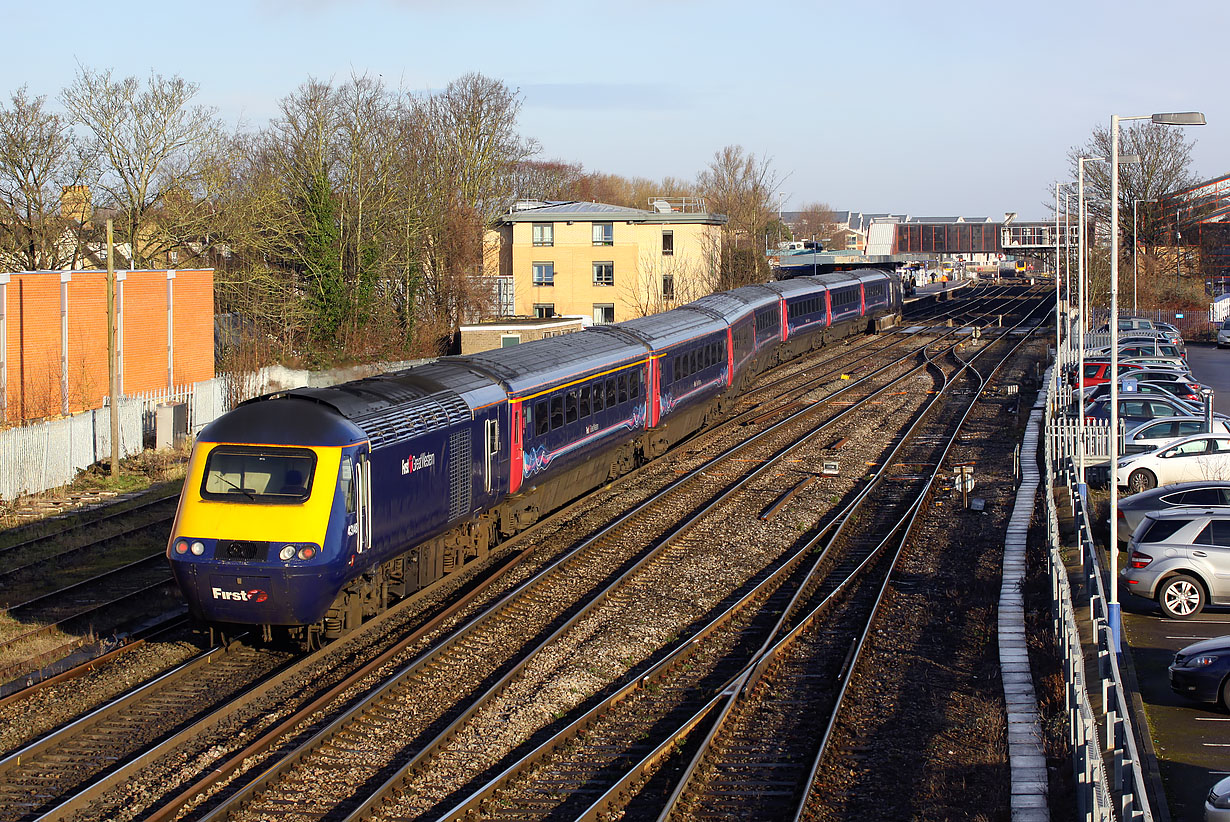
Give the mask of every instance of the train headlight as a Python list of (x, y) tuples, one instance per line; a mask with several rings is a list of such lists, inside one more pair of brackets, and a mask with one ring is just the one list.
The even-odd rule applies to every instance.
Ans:
[(189, 548), (187, 541), (183, 540), (177, 540), (174, 546), (174, 549), (177, 554), (185, 554), (188, 552)]
[(284, 561), (288, 561), (294, 558), (296, 551), (295, 545), (286, 545), (280, 550), (279, 555), (280, 559)]
[(191, 553), (196, 556), (202, 556), (204, 552), (205, 548), (204, 544), (199, 540), (193, 542), (190, 547)]
[(309, 545), (302, 548), (298, 551), (299, 558), (303, 560), (310, 560), (315, 556), (317, 549), (313, 546)]

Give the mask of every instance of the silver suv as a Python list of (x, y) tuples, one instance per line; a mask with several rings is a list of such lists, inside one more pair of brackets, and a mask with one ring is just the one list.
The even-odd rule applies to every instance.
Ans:
[(1128, 546), (1129, 558), (1119, 577), (1125, 589), (1139, 596), (1157, 600), (1164, 614), (1175, 619), (1190, 618), (1200, 613), (1207, 604), (1230, 605), (1230, 512), (1199, 508), (1174, 508), (1149, 513), (1134, 532)]

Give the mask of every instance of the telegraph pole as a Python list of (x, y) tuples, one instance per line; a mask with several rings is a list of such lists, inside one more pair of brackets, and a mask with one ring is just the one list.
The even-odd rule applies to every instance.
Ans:
[(107, 334), (110, 410), (111, 463), (110, 474), (114, 477), (119, 475), (120, 449), (118, 399), (117, 337), (116, 332), (116, 284), (114, 264), (113, 226), (112, 219), (107, 219), (107, 311), (108, 315)]

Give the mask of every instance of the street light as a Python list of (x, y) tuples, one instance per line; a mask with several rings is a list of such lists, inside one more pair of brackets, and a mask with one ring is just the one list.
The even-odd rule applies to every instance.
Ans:
[(1138, 263), (1137, 209), (1138, 203), (1155, 203), (1159, 201), (1155, 198), (1150, 199), (1133, 199), (1133, 314), (1137, 314), (1137, 285)]
[[(1056, 330), (1055, 365), (1057, 392), (1061, 387), (1064, 361), (1061, 351), (1061, 302), (1060, 298), (1061, 284), (1061, 267), (1060, 242), (1062, 238), (1065, 249), (1068, 245), (1068, 237), (1066, 233), (1061, 234), (1059, 221), (1060, 213), (1060, 191), (1064, 188), (1065, 202), (1065, 228), (1067, 223), (1066, 205), (1067, 187), (1072, 184), (1068, 183), (1056, 183), (1055, 266), (1054, 270), (1056, 299), (1056, 312), (1055, 316)], [(1070, 287), (1067, 297), (1070, 303)]]
[[(1085, 425), (1083, 384), (1085, 333), (1088, 312), (1086, 289), (1086, 215), (1083, 180), (1085, 162), (1111, 162), (1105, 157), (1079, 157), (1078, 162), (1078, 278), (1078, 377), (1077, 381), (1078, 397), (1078, 434), (1080, 446), (1078, 453), (1078, 489), (1084, 499), (1087, 491), (1085, 468)], [(1113, 166), (1116, 172), (1111, 178), (1116, 180), (1118, 163), (1140, 163), (1139, 155), (1131, 155), (1118, 158), (1116, 153), (1117, 162)], [(1117, 316), (1112, 309), (1110, 324), (1112, 331), (1112, 347), (1117, 338)], [(1117, 362), (1112, 351), (1112, 362), (1110, 368), (1110, 379), (1113, 384), (1117, 382)]]
[(1121, 120), (1150, 119), (1153, 123), (1161, 125), (1203, 125), (1207, 122), (1201, 112), (1180, 112), (1133, 116), (1111, 115), (1111, 229), (1110, 320), (1111, 340), (1110, 387), (1110, 441), (1109, 453), (1110, 529), (1109, 542), (1110, 564), (1110, 599), (1108, 613), (1113, 642), (1117, 653), (1121, 651), (1120, 604), (1118, 598), (1117, 492), (1118, 426), (1118, 381), (1117, 376), (1118, 354), (1118, 254), (1119, 248), (1118, 197), (1119, 133)]

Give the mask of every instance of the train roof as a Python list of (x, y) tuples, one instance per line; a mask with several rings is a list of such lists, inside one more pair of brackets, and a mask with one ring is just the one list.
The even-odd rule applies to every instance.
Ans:
[(745, 301), (733, 297), (728, 293), (714, 293), (700, 298), (683, 306), (715, 316), (723, 317), (729, 320), (737, 320), (753, 311), (753, 307)]
[(764, 284), (757, 284), (738, 288), (724, 293), (729, 296), (750, 305), (754, 309), (758, 309), (768, 305), (778, 304), (781, 295)]
[(242, 404), (208, 424), (198, 435), (197, 439), (203, 442), (290, 446), (344, 446), (364, 441), (368, 437), (362, 429), (324, 404), (306, 398), (283, 395), (277, 398), (263, 398)]
[(448, 358), (449, 362), (460, 364), (491, 375), (505, 384), (511, 394), (521, 394), (542, 385), (548, 385), (608, 369), (616, 365), (633, 362), (646, 356), (647, 348), (629, 337), (603, 333), (598, 329), (591, 329), (507, 347)]
[(826, 284), (810, 276), (805, 276), (769, 283), (765, 286), (779, 293), (787, 299), (804, 294), (813, 294), (824, 291)]
[(837, 288), (857, 285), (862, 281), (852, 272), (831, 272), (827, 273), (797, 278), (798, 279), (805, 279), (820, 283), (827, 288)]
[(864, 282), (885, 279), (896, 279), (895, 273), (880, 269), (865, 269), (861, 270), (855, 270), (848, 273)]
[(684, 342), (703, 334), (725, 331), (729, 326), (728, 320), (716, 318), (704, 312), (685, 306), (665, 312), (634, 319), (596, 329), (604, 333), (627, 335), (643, 342), (656, 352)]

